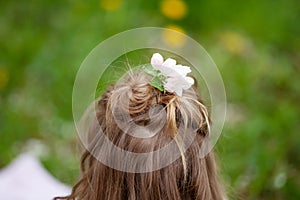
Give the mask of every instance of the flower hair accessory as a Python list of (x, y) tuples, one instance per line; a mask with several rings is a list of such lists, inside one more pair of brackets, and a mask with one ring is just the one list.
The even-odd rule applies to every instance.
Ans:
[(194, 83), (194, 79), (186, 75), (191, 72), (191, 68), (187, 66), (183, 66), (179, 64), (176, 64), (176, 60), (169, 58), (168, 58), (164, 61), (163, 56), (158, 53), (154, 53), (151, 59), (151, 65), (149, 65), (143, 66), (144, 71), (149, 74), (153, 76), (153, 78), (150, 83), (152, 86), (160, 90), (160, 91), (164, 91), (175, 92), (178, 96), (182, 96), (182, 93), (184, 89), (189, 89)]

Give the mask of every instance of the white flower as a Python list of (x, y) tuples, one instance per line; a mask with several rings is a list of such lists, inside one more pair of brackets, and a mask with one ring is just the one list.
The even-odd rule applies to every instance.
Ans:
[(166, 75), (166, 81), (164, 85), (165, 89), (171, 92), (175, 92), (178, 96), (182, 96), (182, 93), (183, 89), (187, 89), (191, 87), (194, 83), (194, 79), (186, 75), (191, 72), (191, 70), (189, 66), (176, 65), (176, 60), (169, 58), (164, 61), (163, 57), (158, 53), (154, 53), (151, 59), (151, 65), (152, 65), (154, 69), (159, 70), (165, 77)]

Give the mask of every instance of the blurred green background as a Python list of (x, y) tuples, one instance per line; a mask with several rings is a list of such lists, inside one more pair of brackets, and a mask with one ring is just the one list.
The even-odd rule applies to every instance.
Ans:
[[(227, 122), (216, 147), (219, 157), (221, 171), (227, 186), (227, 190), (231, 199), (300, 199), (300, 78), (300, 0), (222, 1), (212, 0), (208, 1), (198, 0), (155, 0), (151, 1), (135, 0), (66, 1), (50, 0), (0, 1), (0, 168), (5, 166), (19, 154), (28, 151), (38, 154), (45, 167), (56, 177), (63, 182), (72, 185), (76, 182), (79, 172), (79, 163), (78, 144), (72, 117), (72, 88), (76, 73), (81, 63), (86, 56), (98, 43), (115, 34), (128, 29), (147, 26), (167, 27), (186, 33), (202, 44), (217, 64), (224, 79), (228, 101)], [(169, 42), (178, 45), (178, 39), (170, 37)]]

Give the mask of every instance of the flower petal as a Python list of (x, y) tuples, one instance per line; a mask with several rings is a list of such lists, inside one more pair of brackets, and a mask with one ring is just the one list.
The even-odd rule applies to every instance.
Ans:
[(178, 96), (182, 96), (183, 91), (182, 88), (178, 88), (174, 91)]
[(161, 67), (163, 63), (163, 58), (161, 54), (157, 53), (153, 54), (153, 55), (151, 59), (151, 64), (153, 67), (154, 68), (159, 70)]
[(165, 67), (172, 67), (176, 65), (176, 60), (172, 59), (173, 58), (169, 58), (163, 62), (162, 66)]
[(166, 79), (166, 83), (164, 85), (165, 89), (171, 92), (174, 92), (176, 90), (178, 82), (178, 78), (174, 77), (170, 77)]
[(183, 82), (182, 87), (184, 89), (189, 89), (194, 83), (194, 79), (190, 77), (184, 77), (185, 81)]
[(186, 76), (187, 74), (191, 72), (191, 71), (190, 67), (179, 65), (174, 65), (176, 66), (167, 67), (163, 67), (162, 69), (162, 73), (166, 75), (167, 76), (173, 77), (180, 76)]
[(183, 77), (170, 77), (169, 79), (168, 77), (166, 84), (164, 85), (165, 89), (171, 92), (175, 92), (178, 96), (182, 96), (182, 89), (181, 84), (183, 80)]
[(178, 76), (174, 77), (171, 77), (167, 78), (166, 83), (164, 85), (165, 89), (171, 92), (175, 92), (178, 96), (182, 96), (183, 89), (189, 89), (194, 83), (194, 79), (190, 77)]
[(162, 66), (160, 69), (161, 73), (166, 76), (169, 77), (174, 77), (180, 75), (174, 70), (174, 66)]
[(189, 73), (191, 72), (191, 71), (190, 67), (186, 66), (178, 65), (176, 65), (175, 70), (179, 72), (181, 74), (185, 76)]

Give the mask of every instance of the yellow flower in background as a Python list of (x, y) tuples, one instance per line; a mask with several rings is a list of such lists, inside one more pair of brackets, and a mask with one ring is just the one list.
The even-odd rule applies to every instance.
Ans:
[(9, 75), (7, 71), (5, 70), (0, 68), (0, 90), (2, 90), (7, 84), (9, 80)]
[(100, 0), (100, 4), (101, 8), (103, 8), (105, 10), (110, 11), (114, 11), (120, 8), (121, 4), (122, 4), (122, 0)]
[[(168, 45), (176, 47), (180, 47), (184, 45), (185, 41), (186, 40), (185, 35), (179, 34), (175, 32), (173, 31), (176, 31), (177, 31), (181, 33), (185, 34), (185, 31), (180, 27), (176, 25), (169, 25), (165, 27), (167, 29), (165, 30), (164, 30), (162, 35), (163, 39)], [(167, 30), (170, 29), (172, 29), (171, 30)]]
[(221, 42), (225, 49), (230, 52), (239, 55), (244, 53), (247, 49), (247, 42), (245, 38), (240, 34), (236, 32), (228, 31), (224, 33), (222, 33), (221, 38)]
[(171, 19), (180, 19), (184, 17), (187, 13), (187, 7), (186, 3), (182, 0), (163, 0), (161, 4), (161, 12), (167, 17)]

